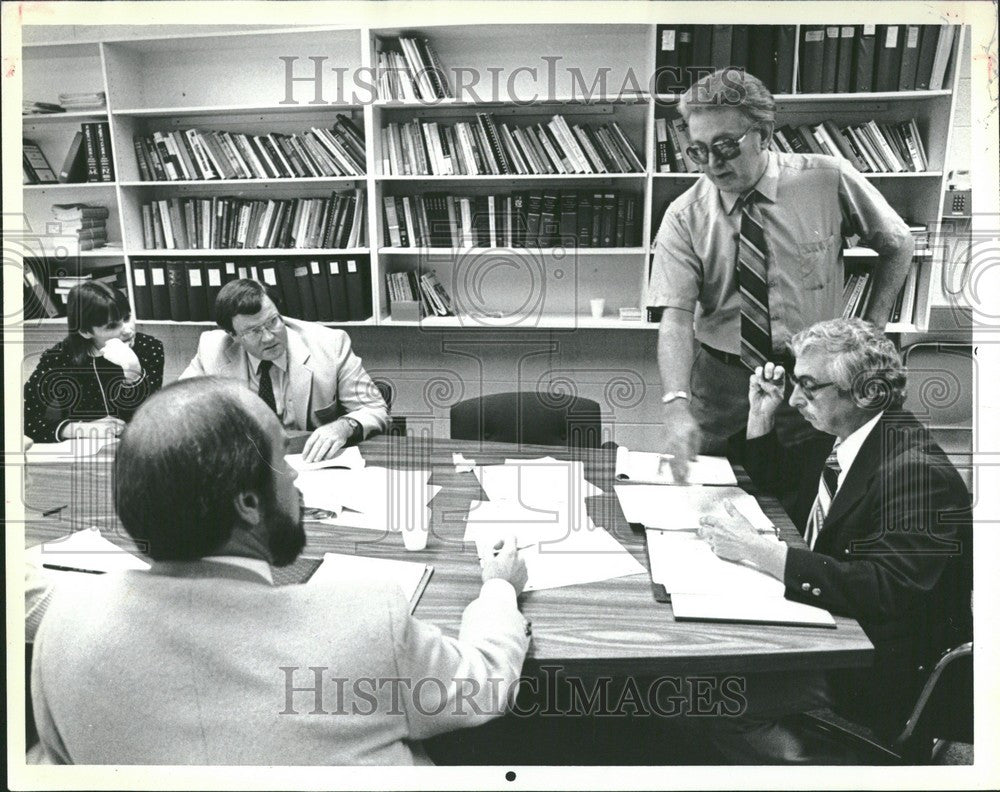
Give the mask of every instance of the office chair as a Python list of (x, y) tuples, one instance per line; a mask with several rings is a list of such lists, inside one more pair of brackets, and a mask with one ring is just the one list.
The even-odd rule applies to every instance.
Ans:
[(903, 406), (925, 423), (932, 436), (952, 462), (971, 491), (972, 487), (973, 404), (974, 372), (971, 345), (937, 342), (919, 342), (902, 349), (903, 364), (907, 367), (907, 393)]
[(807, 725), (835, 741), (848, 746), (874, 764), (905, 765), (947, 763), (940, 761), (950, 743), (973, 744), (973, 642), (968, 642), (944, 653), (929, 675), (901, 734), (889, 743), (882, 741), (868, 729), (826, 710), (807, 713), (802, 716)]
[(548, 392), (507, 392), (498, 394), (467, 399), (452, 406), (450, 412), (451, 426), (450, 435), (452, 439), (475, 440), (595, 448), (601, 444), (601, 409), (594, 400)]
[(393, 415), (392, 410), (395, 392), (394, 387), (388, 380), (374, 378), (373, 382), (385, 402), (390, 413), (390, 425), (386, 433), (391, 436), (406, 436), (407, 432), (406, 425), (406, 417)]

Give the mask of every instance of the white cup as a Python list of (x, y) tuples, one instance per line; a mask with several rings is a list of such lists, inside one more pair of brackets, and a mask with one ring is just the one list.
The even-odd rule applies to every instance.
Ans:
[(605, 298), (595, 298), (590, 300), (590, 304), (591, 316), (594, 318), (599, 318), (603, 317), (605, 308)]
[(427, 544), (429, 532), (428, 524), (404, 526), (402, 530), (404, 547), (409, 551), (420, 551), (425, 549)]

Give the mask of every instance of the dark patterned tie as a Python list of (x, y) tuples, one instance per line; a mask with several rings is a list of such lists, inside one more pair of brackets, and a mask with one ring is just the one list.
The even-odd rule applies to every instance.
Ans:
[(837, 456), (837, 452), (841, 442), (838, 438), (826, 460), (821, 476), (817, 495), (808, 519), (804, 539), (809, 548), (813, 549), (826, 517), (830, 510), (831, 504), (838, 487), (838, 480), (841, 470)]
[(752, 191), (737, 201), (741, 211), (740, 241), (737, 262), (737, 273), (741, 299), (741, 360), (751, 371), (771, 359), (772, 345), (767, 285), (767, 249), (762, 227), (750, 212), (756, 192)]
[(276, 404), (274, 394), (270, 371), (272, 366), (272, 361), (264, 360), (260, 363), (258, 372), (259, 374), (258, 396), (277, 414)]

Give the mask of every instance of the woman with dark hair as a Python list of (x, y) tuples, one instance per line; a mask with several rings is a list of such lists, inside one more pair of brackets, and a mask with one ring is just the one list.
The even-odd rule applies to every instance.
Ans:
[(162, 385), (164, 361), (163, 345), (159, 340), (136, 331), (127, 297), (119, 291), (100, 281), (86, 281), (73, 288), (67, 299), (68, 336), (43, 353), (37, 367), (25, 385), (25, 434), (37, 442), (56, 442), (95, 430), (102, 434), (119, 435), (139, 405)]

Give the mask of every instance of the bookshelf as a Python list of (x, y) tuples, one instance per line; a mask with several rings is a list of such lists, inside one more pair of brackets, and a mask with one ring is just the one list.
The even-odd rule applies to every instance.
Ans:
[[(656, 62), (657, 25), (490, 25), (458, 24), (418, 28), (321, 26), (220, 31), (159, 26), (143, 37), (114, 28), (93, 28), (93, 40), (24, 45), (24, 97), (49, 102), (60, 92), (105, 91), (106, 110), (23, 116), (23, 135), (37, 141), (56, 170), (81, 122), (108, 122), (116, 182), (24, 185), (25, 215), (34, 234), (45, 236), (52, 203), (86, 202), (108, 207), (108, 247), (79, 253), (79, 269), (124, 262), (130, 294), (134, 299), (133, 262), (172, 259), (233, 261), (272, 258), (290, 267), (311, 257), (356, 258), (368, 264), (372, 318), (343, 324), (370, 327), (527, 328), (655, 331), (656, 323), (618, 320), (618, 308), (644, 308), (652, 241), (666, 205), (691, 186), (698, 173), (656, 172), (655, 120), (675, 114), (677, 93), (655, 93), (651, 76)], [(549, 190), (589, 192), (610, 191), (636, 198), (637, 245), (583, 247), (552, 243), (537, 248), (393, 246), (387, 234), (383, 198), (422, 196), (434, 192), (469, 198)], [(384, 172), (381, 130), (388, 124), (434, 121), (445, 125), (474, 120), (481, 112), (513, 126), (544, 123), (555, 114), (586, 127), (616, 121), (645, 166), (642, 173), (401, 175)], [(357, 189), (365, 192), (365, 245), (348, 249), (144, 249), (141, 207), (151, 200), (223, 197), (258, 199), (320, 198)], [(313, 126), (331, 128), (338, 114), (346, 114), (365, 137), (365, 173), (359, 176), (159, 181), (142, 180), (133, 146), (133, 136), (191, 128), (252, 135), (301, 133)], [(963, 31), (952, 47), (952, 63), (941, 89), (852, 93), (799, 93), (794, 79), (791, 92), (775, 94), (778, 124), (915, 120), (928, 153), (927, 172), (865, 174), (902, 216), (932, 226), (941, 217), (954, 105), (954, 87)], [(381, 52), (402, 35), (427, 37), (460, 93), (457, 98), (428, 101), (378, 97), (371, 71)], [(385, 274), (433, 269), (468, 315), (428, 318), (415, 323), (391, 319)], [(901, 333), (927, 331), (933, 302), (932, 275), (941, 264), (923, 252), (913, 258), (920, 298), (912, 321), (897, 322), (887, 329)], [(845, 255), (848, 268), (873, 266), (871, 255), (849, 249)], [(606, 316), (592, 319), (588, 302), (597, 296), (606, 299)], [(799, 68), (801, 34), (795, 29), (793, 63)], [(177, 326), (205, 327), (208, 323), (177, 322)]]

